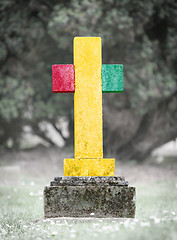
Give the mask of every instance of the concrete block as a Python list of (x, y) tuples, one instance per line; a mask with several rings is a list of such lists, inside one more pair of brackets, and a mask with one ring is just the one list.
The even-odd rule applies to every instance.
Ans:
[(123, 218), (133, 218), (135, 215), (135, 187), (129, 187), (127, 182), (121, 177), (80, 177), (61, 177), (51, 182), (51, 186), (45, 187), (44, 192), (44, 214), (46, 218), (63, 217), (82, 217)]
[(104, 158), (92, 159), (80, 159), (74, 158), (76, 159), (64, 159), (64, 176), (114, 176), (115, 172), (115, 159), (108, 159)]

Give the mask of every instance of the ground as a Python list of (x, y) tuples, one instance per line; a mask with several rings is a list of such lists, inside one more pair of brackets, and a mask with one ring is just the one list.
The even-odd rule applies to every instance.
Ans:
[(63, 173), (63, 158), (74, 157), (70, 154), (55, 148), (51, 149), (42, 148), (30, 151), (14, 152), (0, 152), (0, 159), (0, 239), (60, 239), (64, 240), (73, 239), (124, 239), (154, 239), (158, 240), (169, 239), (177, 240), (177, 206), (176, 202), (177, 196), (177, 164), (169, 162), (156, 164), (147, 162), (139, 165), (134, 161), (127, 163), (116, 162), (116, 175), (123, 175), (128, 180), (130, 185), (136, 187), (137, 192), (136, 219), (96, 219), (92, 218), (84, 219), (43, 219), (43, 188), (56, 176), (61, 176)]

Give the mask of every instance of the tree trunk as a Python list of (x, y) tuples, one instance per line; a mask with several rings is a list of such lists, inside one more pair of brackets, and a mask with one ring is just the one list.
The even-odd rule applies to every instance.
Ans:
[[(130, 125), (125, 124), (126, 118), (127, 118), (125, 110), (120, 111), (119, 115), (124, 121), (115, 129), (113, 128), (109, 135), (107, 133), (105, 137), (106, 149), (106, 153), (110, 153), (109, 148), (112, 149), (112, 153), (118, 156), (119, 160), (124, 160), (135, 159), (138, 161), (142, 161), (147, 158), (153, 149), (171, 140), (176, 138), (177, 134), (177, 89), (173, 94), (160, 102), (152, 109), (142, 116), (142, 118), (137, 117), (137, 121), (133, 113), (129, 112), (129, 118), (130, 124), (134, 125), (134, 128), (130, 127)], [(109, 117), (116, 117), (109, 110)], [(126, 127), (128, 131), (135, 130), (126, 134)], [(107, 126), (110, 130), (113, 127)]]

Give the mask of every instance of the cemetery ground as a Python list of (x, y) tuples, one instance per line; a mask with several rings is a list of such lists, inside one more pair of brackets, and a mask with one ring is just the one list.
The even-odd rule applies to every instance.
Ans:
[(43, 219), (43, 192), (44, 186), (49, 184), (53, 177), (63, 175), (63, 159), (72, 156), (70, 154), (55, 148), (51, 149), (40, 148), (28, 151), (1, 153), (0, 162), (0, 239), (59, 239), (63, 240), (74, 239), (137, 239), (157, 239), (161, 240), (166, 239), (177, 239), (177, 161), (164, 161), (158, 164), (154, 164), (154, 161), (137, 164), (134, 160), (126, 163), (116, 162), (116, 175), (123, 175), (128, 180), (130, 185), (136, 187), (136, 219), (93, 219), (94, 213), (91, 214), (91, 218), (81, 219), (71, 219), (67, 218), (55, 219)]

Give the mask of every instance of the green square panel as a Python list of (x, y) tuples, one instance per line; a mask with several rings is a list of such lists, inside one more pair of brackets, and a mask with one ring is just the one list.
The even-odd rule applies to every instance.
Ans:
[(123, 65), (119, 64), (103, 64), (102, 67), (102, 71), (101, 75), (102, 79), (102, 92), (122, 92), (123, 90)]

